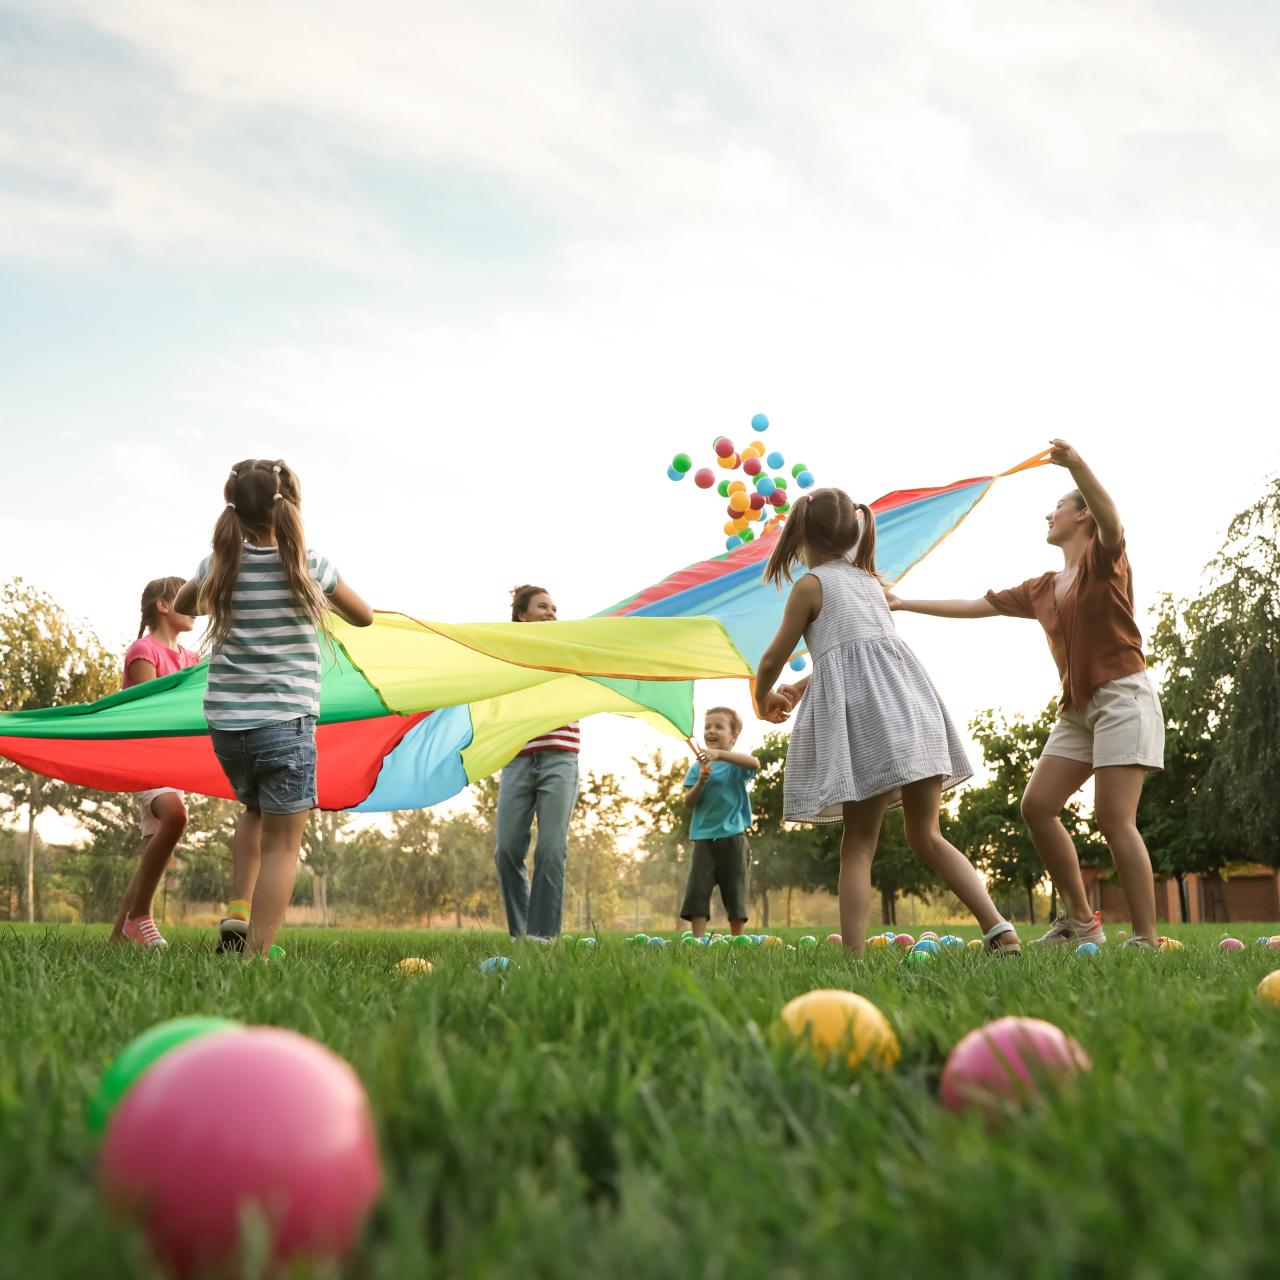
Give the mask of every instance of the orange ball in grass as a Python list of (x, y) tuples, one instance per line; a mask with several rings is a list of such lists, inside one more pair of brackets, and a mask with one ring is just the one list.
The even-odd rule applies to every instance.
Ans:
[(398, 961), (395, 968), (398, 973), (404, 975), (413, 975), (433, 972), (433, 967), (431, 962), (422, 957), (410, 956)]
[(1258, 984), (1257, 991), (1260, 998), (1268, 1003), (1280, 1005), (1280, 969), (1266, 975)]
[(850, 1067), (866, 1064), (879, 1071), (891, 1068), (899, 1059), (901, 1052), (897, 1037), (885, 1016), (871, 1001), (853, 992), (840, 989), (817, 989), (792, 999), (781, 1011), (781, 1021), (794, 1038), (807, 1041), (818, 1060), (824, 1062), (834, 1053), (844, 1054)]

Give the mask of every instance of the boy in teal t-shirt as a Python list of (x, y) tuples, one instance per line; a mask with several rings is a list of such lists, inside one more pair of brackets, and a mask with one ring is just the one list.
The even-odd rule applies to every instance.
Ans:
[(695, 935), (701, 937), (707, 925), (713, 888), (718, 885), (732, 934), (740, 935), (747, 920), (749, 851), (745, 833), (753, 821), (747, 787), (761, 765), (754, 756), (732, 751), (743, 726), (739, 717), (731, 708), (717, 707), (707, 711), (704, 723), (705, 758), (691, 766), (685, 779), (686, 803), (692, 812), (690, 834), (695, 843), (693, 857), (681, 913)]

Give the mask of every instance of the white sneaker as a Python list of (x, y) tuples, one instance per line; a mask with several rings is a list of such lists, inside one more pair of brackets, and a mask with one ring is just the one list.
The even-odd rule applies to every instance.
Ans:
[(1072, 920), (1062, 913), (1052, 922), (1048, 931), (1041, 937), (1033, 940), (1031, 945), (1051, 947), (1055, 946), (1074, 945), (1084, 942), (1091, 942), (1100, 945), (1106, 942), (1106, 936), (1099, 919), (1095, 916), (1086, 922)]

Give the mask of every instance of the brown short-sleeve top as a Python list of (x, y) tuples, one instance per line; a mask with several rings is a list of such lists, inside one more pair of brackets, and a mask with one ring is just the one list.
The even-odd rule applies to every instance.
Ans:
[(1003, 615), (1037, 620), (1044, 630), (1062, 681), (1061, 705), (1083, 710), (1101, 683), (1146, 670), (1141, 638), (1134, 614), (1131, 572), (1123, 538), (1117, 546), (1109, 549), (1095, 536), (1090, 542), (1074, 582), (1059, 608), (1054, 597), (1056, 573), (1052, 571), (1003, 591), (988, 590), (985, 598)]

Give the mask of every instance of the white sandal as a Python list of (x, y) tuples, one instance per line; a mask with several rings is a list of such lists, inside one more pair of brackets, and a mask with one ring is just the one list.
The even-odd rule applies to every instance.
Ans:
[[(984, 950), (989, 954), (1014, 955), (1021, 955), (1020, 943), (1016, 936), (1016, 930), (1012, 924), (1007, 921), (1001, 920), (983, 935)], [(1007, 933), (1013, 933), (1015, 937), (1013, 942), (1009, 944), (1000, 944), (995, 940)]]

